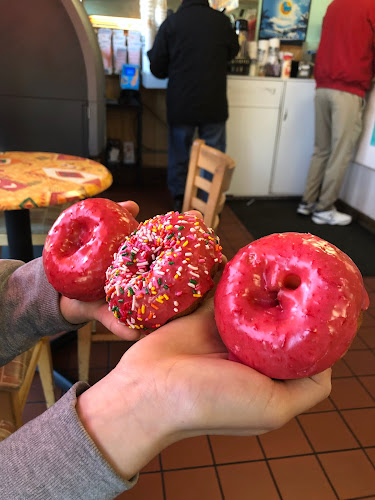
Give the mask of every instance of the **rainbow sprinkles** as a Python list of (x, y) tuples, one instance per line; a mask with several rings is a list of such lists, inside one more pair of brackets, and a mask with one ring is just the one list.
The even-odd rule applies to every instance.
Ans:
[(192, 306), (194, 302), (201, 299), (214, 285), (212, 277), (222, 258), (220, 242), (212, 229), (206, 227), (203, 221), (190, 213), (170, 212), (164, 215), (159, 215), (140, 224), (137, 230), (128, 237), (114, 256), (113, 264), (107, 269), (105, 291), (109, 308), (120, 322), (134, 329), (139, 329), (146, 333), (161, 326), (174, 316), (181, 314)]

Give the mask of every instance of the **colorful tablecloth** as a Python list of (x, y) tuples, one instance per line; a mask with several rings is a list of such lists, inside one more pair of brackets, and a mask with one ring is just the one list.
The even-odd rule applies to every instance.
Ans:
[(46, 207), (52, 205), (59, 205), (67, 202), (74, 201), (93, 196), (105, 190), (112, 184), (113, 178), (109, 171), (101, 164), (89, 159), (75, 156), (61, 154), (38, 152), (0, 152), (0, 210), (29, 209), (35, 207)]

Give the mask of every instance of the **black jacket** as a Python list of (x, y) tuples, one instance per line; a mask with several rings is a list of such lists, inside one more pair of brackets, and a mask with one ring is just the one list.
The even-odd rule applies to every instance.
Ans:
[(228, 111), (226, 89), (227, 62), (237, 55), (239, 48), (238, 39), (227, 17), (223, 14), (209, 7), (208, 0), (184, 0), (177, 12), (169, 16), (162, 24), (156, 36), (154, 44), (148, 54), (152, 74), (159, 78), (169, 78), (167, 93), (167, 116), (169, 124), (180, 125), (198, 125), (202, 123), (212, 123), (224, 121), (228, 118)]

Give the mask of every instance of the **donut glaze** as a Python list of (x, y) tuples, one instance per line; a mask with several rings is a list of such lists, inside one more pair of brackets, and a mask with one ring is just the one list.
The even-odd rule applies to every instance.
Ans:
[(241, 249), (225, 268), (215, 294), (215, 318), (219, 332), (230, 353), (230, 358), (241, 362), (272, 378), (281, 379), (290, 379), (310, 376), (331, 367), (348, 349), (358, 329), (361, 311), (368, 308), (369, 302), (360, 271), (349, 257), (333, 245), (311, 234), (293, 233), (281, 233), (264, 237)]
[(184, 314), (214, 286), (212, 277), (222, 257), (219, 239), (211, 229), (207, 228), (202, 220), (189, 213), (170, 212), (165, 215), (159, 215), (139, 225), (138, 230), (125, 240), (114, 257), (114, 261), (107, 271), (105, 290), (109, 307), (120, 322), (134, 329), (140, 329), (145, 333), (161, 326), (173, 317)]
[(112, 260), (114, 253), (123, 239), (138, 227), (138, 223), (128, 210), (113, 201), (103, 198), (89, 198), (74, 204), (61, 213), (51, 228), (47, 236), (43, 250), (43, 262), (47, 279), (56, 290), (67, 297), (87, 302), (96, 301), (105, 296), (104, 290), (106, 271)]

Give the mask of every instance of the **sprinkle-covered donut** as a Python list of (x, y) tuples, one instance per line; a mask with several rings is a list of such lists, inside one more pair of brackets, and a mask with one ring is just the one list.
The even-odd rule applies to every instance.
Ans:
[(120, 247), (111, 266), (107, 269), (105, 291), (109, 307), (120, 322), (134, 329), (140, 329), (145, 333), (161, 326), (173, 317), (185, 314), (214, 286), (213, 276), (222, 258), (220, 242), (212, 229), (207, 228), (202, 220), (188, 212), (184, 214), (170, 212), (165, 215), (159, 215), (140, 224), (137, 230), (128, 237)]

